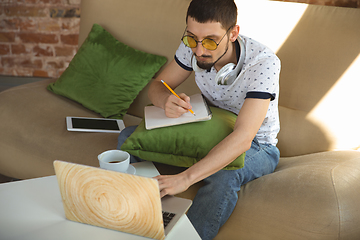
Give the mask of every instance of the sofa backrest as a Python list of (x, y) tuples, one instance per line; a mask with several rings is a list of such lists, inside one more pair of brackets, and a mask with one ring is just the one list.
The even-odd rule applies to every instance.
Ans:
[(275, 51), (283, 63), (280, 78), (280, 119), (281, 129), (278, 146), (282, 156), (292, 156), (316, 152), (338, 149), (355, 149), (360, 147), (360, 130), (358, 126), (360, 115), (359, 108), (358, 91), (360, 84), (360, 9), (269, 1), (258, 1), (238, 1), (243, 8), (239, 10), (239, 23), (244, 34), (266, 44)]
[[(235, 0), (239, 10), (238, 21), (241, 33), (267, 45), (277, 53), (282, 62), (282, 69), (280, 79), (280, 116), (281, 128), (278, 145), (282, 156), (292, 156), (336, 149), (356, 149), (360, 147), (359, 106), (357, 96), (360, 83), (360, 9), (356, 9), (262, 0)], [(83, 0), (81, 4), (81, 17), (79, 45), (84, 41), (94, 23), (100, 24), (120, 41), (139, 50), (168, 57), (168, 62), (172, 60), (185, 28), (185, 16), (190, 0)], [(147, 86), (139, 95), (127, 113), (138, 116), (143, 117), (143, 107), (150, 102), (147, 97)], [(177, 92), (184, 92), (191, 94), (198, 92), (193, 73), (188, 80), (176, 89)]]

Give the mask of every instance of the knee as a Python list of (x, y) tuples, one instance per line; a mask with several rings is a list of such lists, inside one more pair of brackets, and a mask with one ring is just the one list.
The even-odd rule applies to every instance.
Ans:
[(238, 192), (240, 189), (241, 184), (239, 175), (236, 170), (221, 170), (204, 180), (204, 184), (209, 186), (211, 190), (209, 191), (224, 192)]
[(137, 126), (131, 126), (127, 127), (121, 131), (118, 137), (118, 142), (117, 149), (121, 150), (120, 149), (121, 147), (126, 140), (135, 130)]

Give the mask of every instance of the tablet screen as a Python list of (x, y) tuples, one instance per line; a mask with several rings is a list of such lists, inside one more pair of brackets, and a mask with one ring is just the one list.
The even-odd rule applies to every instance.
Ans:
[(120, 130), (119, 128), (116, 120), (112, 120), (94, 119), (90, 119), (76, 118), (72, 118), (72, 122), (73, 128), (87, 129), (112, 130)]

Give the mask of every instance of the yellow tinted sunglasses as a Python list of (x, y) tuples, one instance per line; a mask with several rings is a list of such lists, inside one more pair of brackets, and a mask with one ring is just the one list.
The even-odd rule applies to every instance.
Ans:
[[(197, 41), (194, 36), (184, 35), (182, 38), (183, 43), (187, 46), (191, 48), (196, 48), (199, 42), (200, 43), (201, 43), (204, 48), (210, 50), (216, 50), (218, 46), (231, 28), (230, 27), (218, 43), (214, 42), (216, 41), (210, 38), (205, 38), (201, 41)], [(184, 33), (185, 35), (186, 30), (186, 28)]]

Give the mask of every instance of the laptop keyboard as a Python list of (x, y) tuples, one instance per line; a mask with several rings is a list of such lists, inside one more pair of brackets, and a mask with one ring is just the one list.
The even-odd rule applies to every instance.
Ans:
[(166, 227), (176, 214), (163, 211), (162, 210), (163, 216), (164, 228)]

